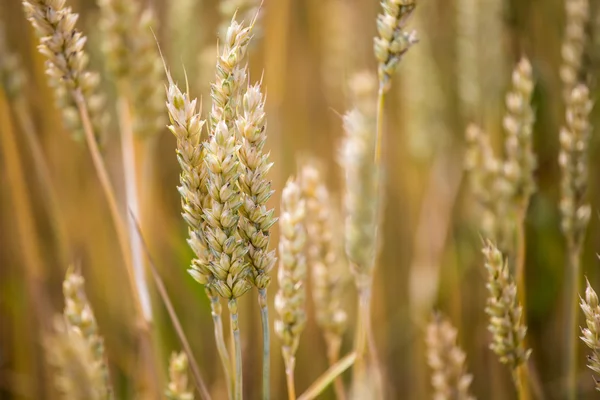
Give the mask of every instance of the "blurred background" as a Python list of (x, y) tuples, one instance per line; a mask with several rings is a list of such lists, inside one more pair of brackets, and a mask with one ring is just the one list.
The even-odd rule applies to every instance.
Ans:
[[(468, 368), (474, 375), (473, 392), (480, 399), (515, 399), (510, 374), (491, 351), (484, 308), (486, 293), (478, 220), (463, 169), (464, 129), (471, 120), (485, 126), (501, 153), (503, 101), (513, 64), (524, 54), (531, 58), (536, 84), (534, 96), (538, 189), (532, 199), (526, 221), (527, 237), (528, 334), (537, 373), (547, 399), (561, 398), (564, 385), (564, 348), (565, 304), (564, 285), (565, 245), (560, 229), (559, 201), (558, 133), (565, 117), (559, 71), (564, 20), (564, 0), (421, 0), (410, 23), (421, 41), (404, 57), (386, 101), (385, 192), (383, 243), (375, 275), (373, 318), (376, 343), (388, 398), (426, 399), (431, 391), (424, 351), (424, 327), (434, 309), (446, 313), (459, 331), (459, 342), (466, 352)], [(37, 40), (18, 0), (0, 0), (0, 15), (10, 51), (19, 54), (26, 78), (25, 91), (35, 131), (48, 165), (47, 171), (54, 193), (50, 198), (35, 168), (35, 160), (13, 109), (0, 115), (14, 121), (20, 162), (17, 166), (12, 148), (0, 147), (0, 399), (53, 399), (52, 380), (44, 361), (39, 332), (43, 325), (34, 315), (36, 300), (27, 294), (28, 265), (35, 264), (35, 278), (45, 294), (44, 311), (50, 314), (63, 310), (61, 283), (70, 262), (80, 267), (86, 279), (86, 289), (105, 341), (117, 398), (132, 398), (136, 365), (134, 309), (109, 211), (84, 143), (73, 141), (63, 126), (44, 73), (43, 58), (36, 50)], [(278, 210), (281, 190), (287, 178), (297, 172), (298, 159), (314, 155), (326, 166), (327, 182), (335, 198), (340, 198), (343, 183), (337, 160), (342, 130), (341, 116), (348, 108), (348, 80), (363, 69), (377, 70), (371, 49), (380, 5), (376, 0), (265, 0), (250, 56), (250, 81), (262, 80), (267, 93), (268, 149), (275, 164), (271, 174), (275, 192), (270, 205)], [(209, 303), (201, 287), (185, 272), (193, 255), (186, 243), (187, 228), (180, 214), (179, 167), (175, 155), (176, 139), (165, 129), (151, 140), (143, 168), (144, 234), (204, 375), (216, 399), (226, 397), (224, 380), (214, 342)], [(174, 77), (183, 84), (185, 66), (192, 96), (203, 97), (206, 109), (220, 24), (231, 20), (217, 0), (153, 0), (160, 22), (153, 30)], [(260, 397), (261, 330), (255, 292), (241, 299), (241, 326), (244, 354), (244, 390), (248, 399)], [(600, 287), (598, 252), (600, 241), (598, 210), (600, 203), (598, 136), (592, 135), (589, 197), (593, 212), (584, 251), (583, 272), (596, 287)], [(324, 340), (314, 321), (309, 295), (309, 323), (301, 338), (296, 370), (297, 388), (300, 393), (327, 368)], [(98, 28), (98, 10), (94, 0), (68, 0), (80, 17), (78, 26), (87, 36), (92, 69), (105, 74)], [(598, 92), (595, 76), (600, 66), (600, 3), (593, 0), (583, 70), (595, 98)], [(151, 285), (164, 373), (170, 352), (181, 348), (159, 297)], [(112, 120), (103, 153), (119, 196), (124, 197), (120, 144), (113, 108)], [(285, 380), (278, 340), (272, 337), (273, 398), (284, 398)], [(594, 385), (580, 344), (580, 382), (582, 397), (594, 397)], [(353, 319), (356, 300), (353, 286), (348, 286), (346, 305)], [(108, 107), (114, 107), (114, 87), (104, 78), (102, 89), (109, 97)], [(344, 337), (343, 353), (352, 348), (352, 328)], [(594, 109), (591, 124), (597, 125), (599, 113)], [(276, 226), (271, 246), (276, 247), (278, 234)], [(277, 282), (269, 292), (271, 305)], [(322, 398), (333, 398), (333, 391), (327, 391)]]

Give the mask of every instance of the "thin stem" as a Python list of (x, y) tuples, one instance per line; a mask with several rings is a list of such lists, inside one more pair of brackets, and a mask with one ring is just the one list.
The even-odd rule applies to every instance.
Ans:
[[(341, 347), (342, 341), (340, 336), (335, 334), (326, 334), (327, 356), (330, 367), (336, 364), (339, 360), (339, 355)], [(336, 399), (341, 400), (346, 400), (346, 395), (344, 385), (342, 380), (340, 376), (337, 376), (333, 382)]]
[(270, 330), (268, 309), (267, 296), (267, 289), (259, 289), (259, 293), (258, 300), (261, 311), (262, 332), (263, 338), (263, 369), (262, 378), (263, 400), (267, 400), (270, 399)]
[(577, 397), (577, 376), (578, 370), (577, 347), (579, 340), (577, 333), (579, 332), (578, 316), (579, 314), (579, 295), (581, 267), (580, 256), (580, 248), (573, 243), (573, 240), (568, 240), (568, 260), (567, 271), (570, 281), (570, 290), (568, 291), (569, 301), (567, 312), (568, 313), (566, 339), (567, 339), (568, 377), (567, 387), (569, 400), (575, 400)]
[(383, 125), (384, 113), (385, 95), (383, 83), (379, 85), (377, 104), (377, 109), (376, 132), (376, 142), (375, 155), (374, 159), (376, 166), (380, 166), (381, 162), (381, 151), (383, 139)]
[(371, 296), (370, 289), (370, 281), (367, 285), (364, 282), (359, 285), (359, 298), (357, 323), (355, 345), (356, 361), (354, 364), (354, 370), (353, 383), (356, 387), (357, 384), (362, 384), (366, 373), (365, 357), (368, 349), (367, 342), (367, 335), (368, 326), (370, 323), (370, 300)]
[(237, 301), (236, 299), (231, 299), (228, 304), (230, 313), (230, 321), (233, 338), (235, 360), (234, 400), (242, 400), (243, 386), (241, 343), (238, 318)]
[(218, 294), (213, 293), (208, 288), (206, 292), (211, 304), (211, 313), (213, 320), (215, 340), (223, 368), (227, 384), (227, 387), (229, 398), (232, 398), (234, 382), (231, 370), (232, 366), (225, 341), (223, 325), (221, 316), (222, 314), (222, 308)]
[(515, 385), (517, 389), (518, 397), (519, 400), (531, 400), (531, 395), (528, 383), (530, 374), (528, 368), (528, 364), (529, 363), (525, 362), (520, 365), (514, 373)]
[(311, 385), (297, 400), (312, 400), (318, 396), (339, 376), (354, 364), (357, 358), (356, 352), (352, 352), (344, 357), (332, 366)]
[(60, 208), (57, 194), (51, 178), (50, 171), (45, 154), (42, 150), (35, 127), (28, 109), (26, 100), (21, 96), (12, 103), (17, 119), (31, 152), (35, 170), (38, 176), (38, 180), (46, 197), (44, 204), (46, 207), (56, 234), (61, 263), (65, 266), (69, 261), (69, 256), (70, 246), (64, 218)]
[(189, 343), (171, 301), (163, 281), (159, 274), (155, 264), (153, 258), (145, 241), (140, 226), (129, 209), (129, 213), (134, 219), (135, 227), (150, 268), (157, 290), (163, 302), (177, 334), (188, 357), (188, 361), (196, 384), (196, 387), (202, 398), (206, 400), (212, 400), (206, 384), (202, 378), (199, 367), (195, 359)]
[[(516, 277), (517, 291), (520, 304), (522, 308), (522, 322), (527, 325), (526, 291), (525, 266), (526, 251), (525, 232), (525, 217), (527, 210), (528, 202), (524, 202), (517, 216), (516, 237)], [(527, 369), (527, 361), (518, 368), (519, 379), (515, 382), (518, 384), (519, 399), (526, 400), (530, 398), (530, 375)]]
[(286, 379), (288, 396), (288, 400), (296, 400), (295, 383), (294, 375), (295, 369), (295, 357), (290, 348), (285, 346), (282, 349), (285, 367)]
[[(135, 305), (138, 315), (143, 315), (142, 309), (135, 282), (132, 264), (128, 237), (124, 221), (120, 213), (114, 190), (108, 174), (106, 166), (102, 157), (96, 141), (85, 101), (80, 91), (74, 92), (74, 98), (78, 108), (84, 129), (85, 136), (92, 160), (104, 194), (106, 198), (117, 235), (117, 237), (124, 260)], [(143, 329), (149, 329), (146, 322)]]
[(121, 140), (121, 147), (126, 193), (126, 202), (131, 214), (128, 220), (129, 236), (133, 269), (133, 273), (144, 319), (150, 323), (152, 320), (152, 310), (150, 297), (145, 272), (143, 255), (139, 236), (135, 234), (135, 220), (140, 221), (140, 210), (138, 196), (137, 176), (132, 121), (129, 103), (124, 95), (120, 95), (118, 101), (118, 107), (119, 125)]

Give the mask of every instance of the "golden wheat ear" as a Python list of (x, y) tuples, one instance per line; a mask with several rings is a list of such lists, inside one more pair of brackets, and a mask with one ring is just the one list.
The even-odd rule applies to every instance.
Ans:
[(428, 326), (426, 332), (427, 356), (427, 361), (432, 371), (431, 382), (434, 392), (433, 399), (442, 399), (473, 400), (476, 399), (471, 395), (469, 390), (472, 379), (472, 375), (467, 373), (466, 364), (466, 356), (463, 350), (458, 346), (457, 341), (458, 331), (452, 325), (448, 319), (439, 314), (435, 314)]

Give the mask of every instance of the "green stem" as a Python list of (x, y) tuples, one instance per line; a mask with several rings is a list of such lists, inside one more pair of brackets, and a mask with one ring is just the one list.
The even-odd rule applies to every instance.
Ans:
[(233, 394), (233, 387), (234, 383), (232, 378), (230, 358), (225, 341), (224, 334), (223, 325), (221, 316), (222, 312), (222, 308), (218, 294), (214, 293), (208, 288), (206, 288), (206, 293), (209, 298), (211, 305), (211, 313), (213, 320), (215, 340), (223, 368), (225, 376), (229, 398), (231, 399)]
[(259, 295), (258, 299), (261, 310), (261, 316), (263, 340), (263, 374), (262, 378), (263, 392), (263, 400), (267, 400), (270, 399), (270, 331), (266, 288), (264, 289), (259, 289)]
[(580, 255), (580, 248), (574, 244), (572, 240), (569, 240), (568, 251), (568, 260), (567, 271), (570, 281), (569, 302), (567, 310), (568, 316), (568, 320), (566, 337), (567, 341), (568, 375), (568, 380), (567, 384), (568, 392), (568, 400), (574, 400), (577, 398), (577, 377), (578, 367), (577, 351), (579, 326), (578, 322), (579, 304), (580, 272), (581, 268)]
[(354, 364), (357, 358), (356, 352), (352, 352), (340, 360), (334, 365), (333, 365), (310, 386), (297, 400), (312, 400), (318, 396), (339, 376)]
[(234, 392), (234, 400), (241, 400), (243, 391), (242, 366), (241, 342), (238, 317), (237, 300), (234, 298), (229, 300), (228, 307), (229, 307), (231, 328), (233, 335), (234, 352), (235, 356), (235, 369)]

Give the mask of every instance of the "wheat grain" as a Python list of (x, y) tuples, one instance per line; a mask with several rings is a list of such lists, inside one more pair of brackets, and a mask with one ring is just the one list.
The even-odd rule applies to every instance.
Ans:
[(427, 353), (427, 361), (432, 371), (431, 382), (434, 392), (432, 398), (436, 400), (473, 400), (474, 398), (470, 393), (469, 387), (472, 381), (472, 376), (466, 372), (466, 356), (464, 352), (457, 344), (457, 331), (447, 319), (438, 314), (434, 316), (433, 320), (428, 324), (426, 333)]
[(72, 12), (71, 8), (65, 6), (65, 0), (34, 0), (23, 2), (23, 6), (28, 19), (34, 28), (40, 39), (39, 51), (46, 57), (46, 72), (49, 84), (54, 90), (58, 107), (61, 111), (66, 125), (72, 132), (75, 138), (83, 138), (83, 126), (76, 102), (76, 97), (82, 96), (89, 112), (93, 128), (97, 139), (102, 137), (108, 120), (107, 115), (104, 111), (104, 97), (97, 93), (100, 82), (99, 74), (87, 71), (88, 57), (84, 50), (86, 38), (75, 26), (78, 19), (78, 14)]

